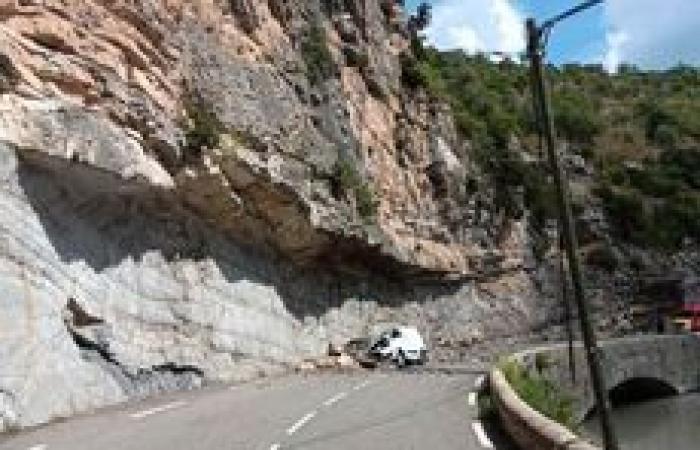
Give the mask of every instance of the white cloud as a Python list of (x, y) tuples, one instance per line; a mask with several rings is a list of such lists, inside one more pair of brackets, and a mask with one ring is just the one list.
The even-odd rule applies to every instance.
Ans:
[(696, 65), (700, 64), (700, 0), (608, 0), (605, 4), (605, 19), (608, 32), (606, 43), (606, 50), (603, 61), (608, 70), (614, 71), (621, 62), (633, 63), (643, 68), (665, 68), (681, 62)]
[(441, 50), (460, 48), (470, 53), (481, 51), (501, 51), (509, 53), (514, 53), (522, 51), (525, 45), (524, 39), (523, 18), (509, 0), (442, 0), (433, 4), (433, 18), (430, 26), (426, 31), (427, 40)]
[(607, 48), (603, 63), (604, 66), (608, 72), (616, 72), (619, 65), (623, 62), (622, 57), (622, 47), (629, 42), (629, 36), (623, 31), (610, 31), (606, 37), (606, 42)]

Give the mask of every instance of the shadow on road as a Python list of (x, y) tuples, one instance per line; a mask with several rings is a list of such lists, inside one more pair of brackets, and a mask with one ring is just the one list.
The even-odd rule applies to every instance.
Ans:
[(493, 417), (482, 421), (486, 433), (493, 444), (495, 449), (500, 450), (520, 450), (510, 438), (506, 432), (502, 427), (498, 417)]

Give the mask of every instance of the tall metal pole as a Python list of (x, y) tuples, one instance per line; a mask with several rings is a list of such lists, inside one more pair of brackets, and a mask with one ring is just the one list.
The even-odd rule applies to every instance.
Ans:
[(577, 249), (578, 247), (568, 194), (568, 186), (563, 177), (560, 163), (555, 146), (554, 129), (553, 121), (550, 113), (542, 65), (543, 55), (543, 47), (541, 41), (542, 31), (537, 27), (534, 19), (528, 19), (526, 23), (528, 46), (528, 54), (536, 86), (533, 87), (537, 100), (538, 109), (542, 120), (547, 150), (555, 181), (560, 213), (560, 219), (572, 282), (574, 298), (578, 310), (583, 340), (593, 388), (600, 417), (604, 443), (606, 450), (618, 450), (619, 446), (613, 429), (607, 392), (601, 369), (601, 354), (597, 344), (596, 335), (589, 319), (589, 307), (586, 300), (582, 280), (581, 266)]
[(559, 252), (562, 302), (564, 309), (568, 346), (568, 358), (570, 377), (572, 386), (576, 384), (576, 367), (574, 351), (574, 333), (572, 319), (572, 313), (569, 297), (569, 273), (564, 254), (564, 248), (565, 248), (563, 232), (562, 231), (563, 227), (560, 226), (559, 247)]

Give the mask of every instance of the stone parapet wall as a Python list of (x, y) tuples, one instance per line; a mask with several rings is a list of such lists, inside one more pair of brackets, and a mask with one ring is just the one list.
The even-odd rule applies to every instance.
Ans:
[(499, 417), (504, 428), (520, 448), (530, 450), (561, 450), (565, 449), (576, 450), (594, 450), (598, 448), (590, 444), (563, 426), (537, 412), (518, 397), (500, 370), (494, 369), (490, 375), (490, 382), (492, 397), (495, 402)]
[[(602, 353), (603, 375), (607, 389), (612, 390), (634, 379), (653, 380), (679, 394), (695, 391), (700, 387), (700, 336), (690, 335), (642, 335), (604, 341), (599, 344)], [(495, 367), (490, 377), (492, 395), (500, 418), (505, 428), (520, 447), (528, 450), (553, 449), (591, 449), (595, 448), (561, 425), (547, 418), (533, 409), (520, 399), (506, 380), (502, 372)], [(511, 356), (532, 372), (538, 371), (543, 376), (571, 394), (575, 400), (575, 417), (580, 421), (594, 408), (595, 402), (584, 351), (580, 342), (574, 345), (575, 379), (572, 380), (568, 358), (568, 346), (563, 343), (530, 349)]]

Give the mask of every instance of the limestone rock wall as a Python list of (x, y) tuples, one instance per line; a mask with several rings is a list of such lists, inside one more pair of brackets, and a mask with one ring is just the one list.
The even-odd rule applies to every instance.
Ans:
[[(5, 1), (0, 11), (3, 90), (2, 109), (20, 111), (21, 115), (2, 118), (7, 140), (18, 146), (92, 164), (130, 178), (144, 177), (155, 184), (182, 187), (213, 170), (201, 170), (210, 161), (182, 153), (185, 107), (193, 96), (211, 107), (228, 132), (237, 137), (244, 136), (249, 158), (230, 151), (227, 159), (256, 160), (257, 176), (273, 180), (266, 192), (282, 186), (291, 193), (282, 203), (257, 215), (265, 224), (242, 213), (234, 222), (216, 213), (212, 220), (248, 239), (248, 228), (260, 229), (261, 239), (294, 259), (308, 262), (335, 249), (333, 236), (354, 237), (414, 270), (473, 274), (484, 252), (496, 250), (494, 233), (504, 227), (471, 198), (449, 201), (459, 195), (466, 174), (474, 169), (452, 126), (449, 111), (418, 93), (405, 91), (400, 82), (399, 53), (407, 47), (401, 9), (391, 2), (159, 1)], [(357, 213), (356, 197), (337, 190), (338, 162), (348, 163), (358, 171), (359, 180), (371, 190), (378, 209), (371, 226)], [(258, 204), (259, 198), (226, 175), (206, 178), (209, 191), (222, 185), (233, 201), (221, 206), (232, 210)], [(328, 51), (330, 72), (314, 83), (309, 74), (316, 69), (303, 50), (314, 35)], [(299, 249), (277, 225), (292, 217), (310, 225), (303, 231), (305, 246)], [(87, 136), (85, 127), (104, 126), (107, 134)], [(310, 34), (320, 28), (321, 36)]]
[(535, 307), (521, 295), (532, 288), (528, 277), (516, 274), (488, 284), (427, 282), (415, 284), (378, 277), (356, 277), (331, 271), (305, 270), (234, 240), (187, 207), (171, 190), (127, 182), (110, 172), (5, 145), (0, 146), (0, 200), (2, 204), (0, 256), (1, 260), (0, 371), (3, 427), (25, 426), (162, 390), (195, 387), (207, 382), (246, 379), (296, 366), (303, 358), (321, 356), (330, 342), (339, 344), (366, 334), (381, 323), (415, 323), (430, 341), (435, 359), (464, 357), (472, 346), (485, 341), (526, 334), (531, 324), (546, 321), (546, 303)]
[[(474, 174), (467, 145), (457, 138), (446, 107), (401, 87), (399, 53), (407, 45), (401, 10), (394, 2), (332, 1), (0, 0), (0, 269), (0, 430), (29, 425), (162, 390), (195, 387), (210, 381), (244, 379), (292, 367), (304, 358), (320, 355), (330, 342), (342, 343), (386, 322), (416, 323), (429, 339), (436, 359), (463, 358), (475, 344), (519, 336), (544, 327), (558, 314), (549, 296), (536, 296), (526, 222), (508, 222), (488, 208), (489, 192), (465, 193), (465, 176)], [(193, 96), (210, 107), (224, 128), (216, 148), (191, 149), (182, 143), (188, 127), (187, 105)], [(377, 214), (362, 218), (356, 195), (337, 189), (339, 164), (351, 164), (358, 181), (372, 191)], [(332, 64), (322, 80), (313, 83), (304, 48), (312, 29), (320, 29)]]

